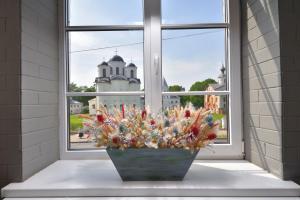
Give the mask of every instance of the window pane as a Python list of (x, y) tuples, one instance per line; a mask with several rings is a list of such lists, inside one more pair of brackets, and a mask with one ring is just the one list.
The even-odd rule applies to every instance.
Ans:
[(121, 111), (123, 106), (125, 110), (129, 107), (133, 107), (141, 109), (144, 108), (144, 96), (96, 96), (82, 97), (77, 96), (77, 97), (68, 97), (69, 121), (69, 142), (70, 140), (69, 148), (74, 150), (77, 149), (89, 149), (96, 148), (96, 134), (84, 127), (83, 122), (89, 122), (89, 118), (96, 119), (97, 110), (102, 106), (106, 108), (108, 114), (112, 114), (115, 108)]
[(138, 91), (143, 90), (144, 86), (143, 67), (143, 31), (105, 31), (101, 32), (69, 32), (69, 80), (70, 84), (69, 91), (82, 92), (89, 92), (96, 91), (100, 92), (113, 91)]
[(223, 0), (167, 0), (162, 0), (162, 24), (173, 24), (196, 23), (218, 23), (225, 22), (224, 13), (224, 4)]
[(206, 109), (211, 111), (215, 121), (216, 119), (219, 123), (219, 129), (217, 135), (217, 139), (215, 143), (229, 143), (229, 123), (228, 100), (228, 96), (226, 95), (221, 96), (215, 95), (193, 96), (187, 96), (167, 95), (163, 95), (163, 109), (166, 109), (171, 108), (175, 106), (179, 106), (179, 105), (184, 107), (190, 103), (196, 108), (198, 108), (202, 107)]
[(121, 0), (69, 0), (69, 25), (75, 26), (94, 25), (136, 25), (143, 24), (143, 0), (125, 0), (127, 1)]
[(171, 91), (175, 89), (185, 91), (194, 91), (217, 90), (226, 90), (227, 74), (224, 63), (225, 63), (225, 29), (219, 29), (199, 30), (195, 29), (193, 30), (164, 30), (162, 33), (162, 73), (164, 82), (163, 87), (163, 91)]

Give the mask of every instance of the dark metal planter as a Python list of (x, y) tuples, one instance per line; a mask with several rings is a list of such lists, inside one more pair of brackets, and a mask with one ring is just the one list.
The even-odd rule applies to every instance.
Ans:
[(175, 181), (182, 180), (190, 167), (198, 152), (198, 151), (191, 153), (190, 151), (182, 149), (164, 149), (142, 148), (141, 149), (133, 148), (122, 150), (114, 148), (106, 148), (107, 152), (123, 181)]

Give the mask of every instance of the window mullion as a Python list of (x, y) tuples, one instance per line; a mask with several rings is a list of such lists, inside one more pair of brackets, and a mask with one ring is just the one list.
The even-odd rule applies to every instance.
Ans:
[(161, 0), (144, 0), (144, 52), (145, 70), (144, 68), (145, 74), (145, 105), (147, 106), (149, 105), (153, 113), (159, 112), (162, 107), (162, 97), (161, 93), (163, 88), (161, 87), (162, 83), (161, 56)]

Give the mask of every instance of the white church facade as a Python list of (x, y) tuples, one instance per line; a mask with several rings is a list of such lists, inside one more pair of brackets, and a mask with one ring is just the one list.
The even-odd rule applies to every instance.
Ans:
[[(204, 98), (204, 106), (205, 108), (210, 110), (215, 113), (224, 115), (223, 116), (220, 126), (221, 129), (227, 129), (227, 115), (226, 117), (227, 109), (227, 102), (228, 104), (227, 96), (213, 95), (205, 95)], [(218, 82), (215, 84), (209, 84), (209, 85), (206, 90), (207, 91), (222, 91), (226, 90), (226, 82), (227, 84), (226, 75), (226, 70), (224, 66), (222, 66), (220, 70), (221, 72), (219, 76), (218, 77)]]
[[(116, 91), (120, 92), (125, 91), (141, 91), (141, 82), (139, 78), (137, 78), (137, 66), (132, 62), (127, 65), (123, 58), (119, 55), (115, 55), (107, 62), (103, 62), (97, 66), (98, 68), (98, 75), (95, 80), (96, 88), (96, 92), (111, 92)], [(89, 101), (89, 114), (93, 115), (97, 113), (97, 111), (101, 105), (109, 109), (116, 107), (117, 108), (121, 108), (122, 104), (127, 105), (134, 106), (138, 108), (144, 107), (144, 97), (136, 96), (97, 96), (97, 97)], [(163, 108), (180, 105), (180, 98), (173, 96), (171, 101), (164, 101)], [(163, 84), (164, 91), (168, 90), (168, 86), (165, 80)], [(171, 97), (168, 98), (171, 99)]]

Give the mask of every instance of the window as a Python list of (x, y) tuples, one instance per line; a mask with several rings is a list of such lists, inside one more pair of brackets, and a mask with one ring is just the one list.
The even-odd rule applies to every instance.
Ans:
[(132, 69), (130, 72), (131, 75), (129, 76), (132, 78), (134, 78), (134, 71)]
[[(62, 138), (65, 151), (61, 153), (66, 157), (86, 153), (97, 156), (86, 149), (94, 149), (95, 144), (93, 140), (79, 141), (76, 135), (81, 128), (79, 124), (82, 115), (95, 115), (100, 104), (104, 105), (109, 110), (124, 105), (139, 107), (150, 106), (152, 112), (158, 112), (164, 109), (180, 105), (186, 105), (189, 101), (196, 107), (204, 107), (212, 111), (220, 120), (220, 124), (217, 143), (214, 147), (214, 153), (206, 150), (200, 151), (200, 157), (242, 158), (241, 126), (240, 57), (239, 0), (192, 0), (188, 3), (183, 0), (129, 0), (125, 2), (121, 0), (65, 0), (64, 26), (62, 28), (64, 70), (62, 95), (65, 99), (63, 106), (66, 112), (67, 119), (62, 135), (68, 134)], [(82, 103), (82, 114), (70, 114), (70, 98)], [(110, 74), (106, 74), (109, 70)]]

